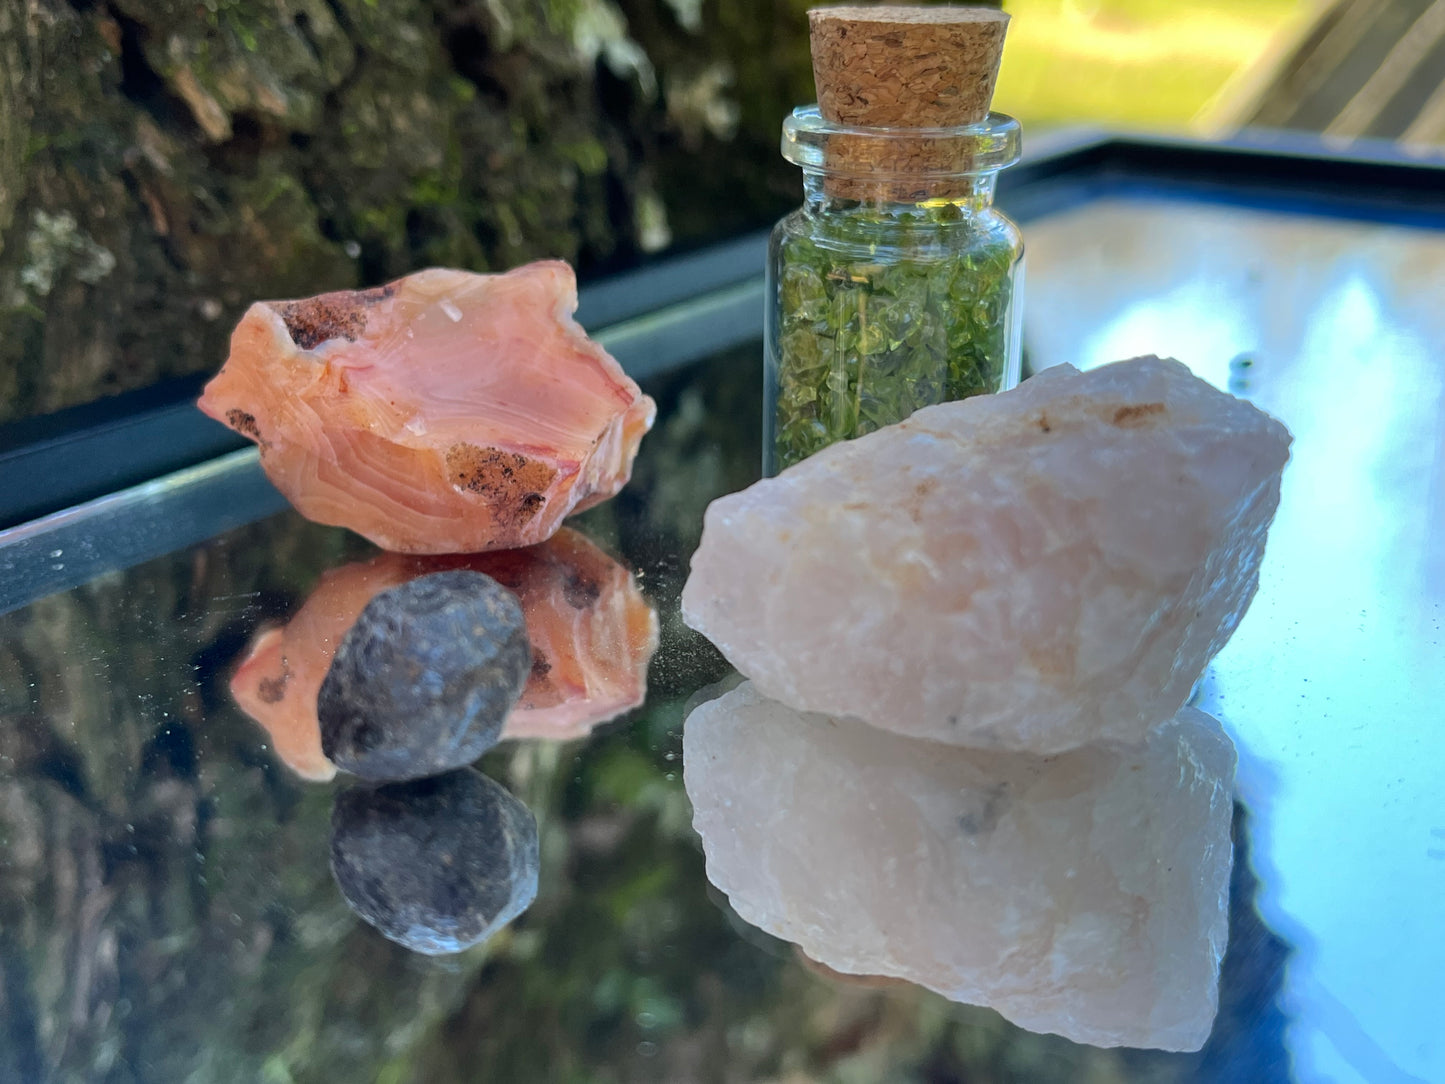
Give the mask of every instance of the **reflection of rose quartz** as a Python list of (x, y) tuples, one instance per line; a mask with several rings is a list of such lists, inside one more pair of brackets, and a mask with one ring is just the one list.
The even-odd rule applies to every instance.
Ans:
[(268, 731), (279, 758), (305, 779), (326, 781), (336, 772), (322, 752), (316, 710), (318, 693), (337, 645), (370, 599), (383, 590), (433, 572), (462, 568), (484, 572), (519, 596), (526, 618), (534, 659), (532, 675), (505, 726), (503, 738), (574, 738), (640, 704), (645, 697), (647, 668), (658, 641), (658, 620), (627, 570), (577, 532), (564, 528), (548, 541), (532, 548), (483, 554), (429, 557), (386, 554), (328, 572), (288, 625), (262, 632), (233, 676), (230, 689), (238, 705)]
[(303, 515), (319, 522), (349, 527), (390, 551), (409, 553), (459, 553), (527, 546), (549, 538), (567, 515), (605, 500), (626, 484), (640, 440), (654, 420), (655, 405), (571, 316), (578, 302), (573, 271), (565, 262), (539, 261), (497, 276), (431, 268), (373, 290), (335, 292), (301, 300), (252, 304), (232, 335), (230, 357), (199, 400), (200, 409), (257, 442), (266, 475)]

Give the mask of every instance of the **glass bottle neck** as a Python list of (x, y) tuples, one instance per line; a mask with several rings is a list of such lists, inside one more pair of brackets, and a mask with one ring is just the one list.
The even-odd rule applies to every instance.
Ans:
[[(997, 180), (997, 170), (945, 177), (933, 185), (924, 180), (918, 183), (914, 192), (915, 198), (900, 200), (893, 198), (842, 198), (830, 193), (829, 174), (827, 170), (805, 168), (803, 172), (804, 188), (804, 210), (810, 214), (844, 214), (861, 210), (884, 217), (916, 214), (921, 209), (933, 209), (952, 206), (965, 213), (979, 213), (992, 206)], [(880, 190), (899, 190), (898, 179), (888, 178), (888, 184), (879, 186)]]

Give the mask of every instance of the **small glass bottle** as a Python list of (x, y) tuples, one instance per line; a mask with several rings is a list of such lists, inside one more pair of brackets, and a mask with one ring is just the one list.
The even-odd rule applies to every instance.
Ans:
[[(783, 122), (782, 155), (804, 171), (804, 206), (783, 219), (773, 231), (769, 256), (765, 332), (764, 473), (771, 475), (827, 446), (902, 420), (922, 406), (1010, 388), (1019, 381), (1023, 242), (1018, 227), (992, 206), (997, 174), (1020, 157), (1018, 121), (987, 110), (1006, 15), (984, 9), (927, 9), (917, 22), (899, 22), (909, 9), (888, 8), (889, 22), (879, 26), (865, 9), (821, 9), (813, 12), (814, 62), (821, 99), (846, 84), (839, 113), (865, 98), (846, 79), (894, 80), (891, 95), (872, 93), (874, 101), (887, 99), (890, 123), (903, 116), (908, 125), (878, 127), (828, 120), (819, 105), (799, 108)], [(977, 71), (987, 84), (975, 92), (977, 122), (945, 127), (927, 126), (940, 96), (907, 102), (896, 74), (915, 55), (940, 55), (940, 11), (965, 17), (960, 28), (966, 54), (981, 30), (998, 33), (987, 49), (973, 49), (958, 66), (958, 82)]]
[(857, 180), (829, 173), (825, 151), (830, 135), (877, 141), (917, 140), (918, 131), (848, 129), (824, 122), (814, 106), (797, 110), (784, 122), (784, 157), (804, 170), (805, 205), (779, 222), (771, 239), (766, 327), (766, 466), (772, 474), (836, 441), (858, 436), (903, 419), (922, 406), (1007, 389), (1019, 381), (1023, 245), (1019, 229), (992, 205), (997, 172), (1019, 158), (1019, 126), (1013, 119), (994, 113), (980, 125), (929, 132), (927, 138), (956, 145), (955, 159), (967, 168), (927, 178), (871, 177), (880, 197), (896, 196), (902, 183), (917, 188), (908, 199), (831, 196), (829, 180)]

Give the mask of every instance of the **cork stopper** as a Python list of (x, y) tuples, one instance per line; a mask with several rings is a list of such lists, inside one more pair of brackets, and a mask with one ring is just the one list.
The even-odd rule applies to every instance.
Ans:
[[(976, 124), (988, 117), (1010, 16), (996, 9), (980, 7), (921, 6), (821, 7), (809, 12), (813, 64), (820, 113), (830, 123), (871, 128), (949, 128)], [(942, 161), (943, 148), (937, 140), (901, 138), (885, 149), (878, 140), (863, 142), (837, 136), (829, 143), (829, 169), (849, 176), (830, 176), (826, 183), (829, 193), (847, 198), (911, 199), (918, 195), (919, 185), (907, 182), (908, 175), (945, 172), (950, 164)], [(896, 176), (896, 183), (881, 180), (887, 173)]]

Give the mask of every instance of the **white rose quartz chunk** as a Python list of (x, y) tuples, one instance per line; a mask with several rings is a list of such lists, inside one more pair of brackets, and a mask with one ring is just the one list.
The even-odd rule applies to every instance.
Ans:
[(726, 894), (739, 916), (839, 973), (905, 978), (959, 1002), (990, 1006), (1021, 1027), (1095, 1045), (1194, 1050), (1204, 1044), (1217, 1010), (1219, 965), (1227, 938), (1234, 748), (1214, 718), (1186, 707), (1134, 747), (1095, 745), (1056, 757), (966, 749), (900, 737), (852, 720), (794, 711), (746, 684), (692, 711), (684, 727), (684, 774), (711, 881)]
[(251, 305), (232, 335), (230, 357), (199, 400), (200, 409), (257, 442), (266, 475), (302, 515), (317, 522), (348, 527), (391, 551), (422, 554), (472, 552), (532, 545), (551, 537), (565, 517), (611, 497), (627, 482), (640, 441), (654, 420), (655, 406), (612, 357), (571, 318), (578, 299), (573, 271), (565, 262), (537, 261), (504, 274), (484, 275), (444, 269), (423, 270), (380, 288)]
[(829, 448), (780, 474), (711, 504), (682, 598), (683, 620), (709, 638), (763, 693), (799, 709), (858, 717), (877, 726), (953, 744), (1052, 753), (1100, 739), (1134, 741), (1182, 707), (1194, 683), (1237, 626), (1253, 596), (1291, 438), (1283, 426), (1256, 408), (1214, 388), (1174, 361), (1143, 357), (1082, 373), (1066, 365), (1046, 370), (1012, 391), (925, 408), (901, 423)]

